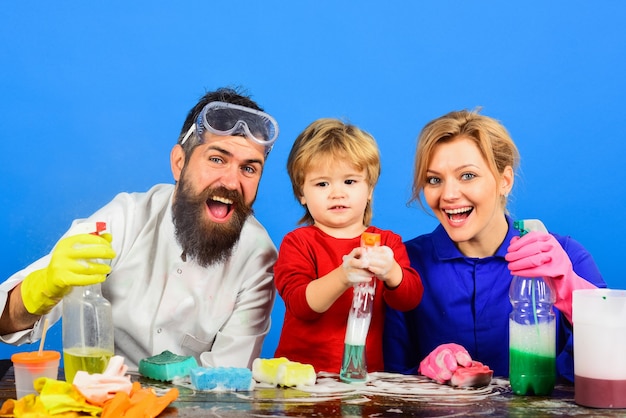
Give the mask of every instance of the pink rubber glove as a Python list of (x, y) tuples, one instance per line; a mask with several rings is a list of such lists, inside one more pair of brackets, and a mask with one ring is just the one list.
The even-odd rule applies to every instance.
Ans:
[(473, 364), (471, 357), (465, 348), (460, 345), (453, 343), (447, 343), (436, 347), (420, 364), (418, 372), (440, 383), (447, 383), (452, 377), (454, 373), (460, 366), (465, 367), (469, 367)]
[(128, 368), (124, 363), (124, 358), (120, 356), (113, 356), (109, 361), (107, 368), (102, 374), (90, 374), (84, 371), (78, 371), (75, 376), (73, 382), (74, 387), (91, 403), (97, 405), (102, 406), (107, 400), (112, 399), (117, 392), (123, 392), (129, 395), (133, 386), (129, 375), (125, 375)]
[(512, 239), (505, 258), (509, 263), (508, 267), (512, 275), (524, 277), (541, 277), (548, 280), (556, 293), (556, 300), (555, 305), (566, 317), (572, 323), (572, 291), (579, 289), (592, 289), (596, 287), (576, 274), (573, 270), (572, 264), (569, 257), (554, 236), (542, 232), (532, 231), (522, 237), (516, 237)]

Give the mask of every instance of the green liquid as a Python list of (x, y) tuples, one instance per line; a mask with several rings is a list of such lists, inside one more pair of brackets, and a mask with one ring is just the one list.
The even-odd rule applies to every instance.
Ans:
[(555, 357), (542, 356), (516, 350), (510, 350), (510, 382), (513, 392), (518, 395), (549, 395), (553, 390), (556, 379), (556, 372)]
[(72, 383), (74, 379), (76, 372), (80, 370), (85, 371), (91, 374), (96, 373), (102, 373), (106, 368), (110, 359), (113, 355), (112, 351), (107, 350), (95, 347), (75, 347), (64, 350), (64, 369), (66, 382)]
[(340, 373), (340, 380), (347, 382), (364, 382), (367, 378), (367, 370), (365, 356), (365, 345), (356, 345), (344, 344), (344, 351), (342, 365)]

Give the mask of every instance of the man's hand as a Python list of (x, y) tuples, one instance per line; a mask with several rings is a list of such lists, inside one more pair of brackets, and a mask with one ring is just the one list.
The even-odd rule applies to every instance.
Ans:
[(111, 245), (111, 234), (98, 235), (88, 234), (80, 234), (65, 238), (59, 241), (52, 253), (51, 260), (48, 267), (32, 272), (23, 281), (21, 285), (21, 294), (24, 305), (31, 314), (42, 315), (48, 312), (71, 290), (72, 286), (83, 286), (103, 282), (111, 270), (110, 266), (102, 262), (103, 259), (111, 259), (115, 257), (115, 253)]

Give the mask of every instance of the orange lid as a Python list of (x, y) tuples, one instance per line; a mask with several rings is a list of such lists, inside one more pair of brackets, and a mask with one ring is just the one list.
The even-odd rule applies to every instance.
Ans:
[(40, 355), (39, 351), (27, 352), (16, 353), (11, 356), (12, 362), (17, 363), (26, 363), (31, 364), (35, 363), (46, 362), (60, 359), (60, 352), (57, 351), (43, 350)]
[(361, 236), (361, 246), (380, 246), (381, 239), (381, 235), (378, 233), (363, 232)]

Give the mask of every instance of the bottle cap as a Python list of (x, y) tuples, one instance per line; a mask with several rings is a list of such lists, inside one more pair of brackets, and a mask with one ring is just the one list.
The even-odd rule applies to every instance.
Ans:
[(107, 232), (107, 226), (106, 222), (81, 222), (83, 223), (78, 223), (72, 226), (70, 235), (87, 234), (101, 235), (102, 233)]
[(45, 362), (60, 359), (60, 352), (48, 350), (45, 350), (40, 353), (39, 351), (25, 352), (16, 353), (11, 356), (12, 363), (18, 363), (22, 364), (26, 363), (29, 364)]
[(364, 232), (361, 236), (361, 246), (380, 246), (381, 239), (381, 235), (378, 233), (374, 233)]
[(520, 236), (523, 236), (532, 231), (548, 232), (543, 223), (538, 219), (527, 219), (525, 220), (518, 220), (514, 221), (514, 228), (520, 232)]

